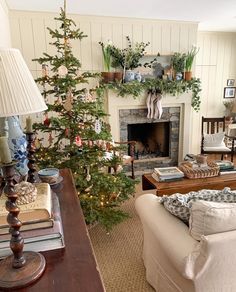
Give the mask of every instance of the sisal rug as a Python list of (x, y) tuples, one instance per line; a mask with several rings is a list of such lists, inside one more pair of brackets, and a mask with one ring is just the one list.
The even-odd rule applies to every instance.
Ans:
[[(114, 227), (112, 231), (108, 234), (98, 225), (89, 230), (90, 237), (97, 261), (103, 280), (106, 292), (153, 292), (154, 290), (148, 283), (145, 278), (145, 268), (142, 259), (142, 245), (143, 239), (141, 223), (135, 210), (134, 204), (135, 198), (131, 198), (123, 204), (122, 209), (130, 214), (131, 217), (120, 224)], [(137, 188), (136, 196), (141, 195), (140, 184)]]

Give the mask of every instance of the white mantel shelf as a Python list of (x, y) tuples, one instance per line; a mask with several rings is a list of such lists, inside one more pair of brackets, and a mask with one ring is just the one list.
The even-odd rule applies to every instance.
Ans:
[[(189, 153), (192, 146), (190, 137), (192, 120), (191, 93), (186, 93), (178, 96), (163, 95), (162, 102), (162, 107), (180, 107), (180, 120), (179, 143), (179, 162), (183, 160), (184, 156)], [(108, 90), (106, 96), (106, 108), (108, 115), (109, 113), (108, 122), (110, 123), (112, 136), (115, 141), (120, 141), (120, 133), (119, 114), (119, 110), (126, 109), (140, 109), (147, 108), (146, 103), (146, 95), (143, 95), (135, 99), (131, 96), (123, 97), (117, 96), (114, 91)]]

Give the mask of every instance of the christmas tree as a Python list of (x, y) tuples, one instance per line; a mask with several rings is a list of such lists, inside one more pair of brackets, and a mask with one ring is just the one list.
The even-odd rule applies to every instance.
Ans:
[[(127, 177), (123, 171), (116, 172), (117, 166), (122, 164), (121, 158), (117, 154), (117, 150), (111, 143), (112, 139), (109, 125), (105, 121), (106, 114), (104, 110), (103, 99), (98, 88), (88, 89), (88, 78), (94, 78), (99, 75), (88, 72), (80, 73), (81, 62), (72, 54), (71, 40), (82, 40), (85, 36), (71, 19), (66, 17), (66, 8), (64, 3), (64, 9), (61, 9), (60, 16), (55, 18), (59, 24), (59, 28), (54, 30), (47, 28), (53, 40), (51, 44), (57, 48), (57, 54), (52, 56), (46, 53), (41, 57), (35, 60), (42, 65), (42, 76), (35, 81), (42, 86), (42, 93), (45, 98), (48, 108), (44, 115), (44, 121), (34, 124), (38, 137), (43, 136), (40, 140), (40, 146), (36, 156), (39, 167), (71, 168), (87, 225), (100, 222), (108, 230), (128, 216), (119, 207), (123, 201), (127, 200), (134, 192), (134, 181)], [(114, 170), (108, 173), (108, 169)]]

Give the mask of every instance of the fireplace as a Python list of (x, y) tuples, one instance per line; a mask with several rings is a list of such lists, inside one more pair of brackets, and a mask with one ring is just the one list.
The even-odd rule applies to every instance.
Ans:
[(161, 119), (147, 119), (147, 108), (137, 109), (120, 109), (119, 112), (120, 136), (120, 141), (132, 140), (137, 141), (135, 149), (135, 168), (139, 169), (140, 173), (150, 172), (155, 167), (170, 166), (177, 165), (178, 161), (179, 145), (180, 114), (180, 107), (164, 107)]
[(128, 124), (128, 141), (136, 141), (135, 154), (135, 159), (150, 159), (160, 157), (169, 157), (169, 142), (170, 124), (169, 120), (164, 122), (144, 123)]
[(147, 119), (146, 93), (135, 99), (131, 96), (120, 97), (113, 91), (108, 91), (105, 100), (107, 112), (109, 116), (108, 120), (111, 127), (112, 138), (116, 141), (128, 141), (128, 125), (135, 124), (143, 124), (160, 123), (165, 122), (169, 123), (169, 137), (168, 141), (169, 147), (169, 152), (167, 156), (160, 156), (152, 158), (135, 159), (134, 163), (135, 175), (141, 175), (141, 174), (153, 171), (153, 167), (177, 165), (179, 161), (182, 161), (187, 153), (193, 153), (192, 146), (192, 138), (191, 140), (192, 126), (191, 93), (187, 93), (174, 97), (169, 95), (163, 96), (162, 102), (163, 112), (161, 119)]

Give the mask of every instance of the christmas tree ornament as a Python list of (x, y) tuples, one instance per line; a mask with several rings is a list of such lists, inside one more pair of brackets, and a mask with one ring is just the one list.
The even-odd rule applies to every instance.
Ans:
[(65, 137), (69, 137), (70, 133), (70, 129), (68, 128), (66, 128), (65, 131)]
[(94, 129), (97, 134), (99, 134), (101, 131), (101, 123), (99, 119), (96, 119), (95, 122)]
[(45, 116), (44, 125), (48, 127), (50, 124), (50, 118), (49, 120), (47, 113)]
[(34, 142), (34, 145), (36, 149), (40, 149), (41, 145), (41, 143), (39, 139), (37, 137)]
[(82, 146), (82, 140), (80, 136), (76, 136), (75, 139), (75, 143), (78, 147)]
[(57, 71), (59, 76), (62, 77), (66, 76), (68, 74), (68, 70), (66, 66), (62, 65), (59, 67), (58, 67)]
[(93, 146), (93, 141), (89, 140), (88, 142), (88, 146), (91, 147)]
[(49, 138), (48, 139), (49, 145), (52, 145), (53, 141), (53, 138), (51, 133), (49, 133)]
[(66, 98), (66, 100), (63, 106), (64, 107), (66, 111), (71, 111), (73, 107), (72, 103), (73, 99), (73, 95), (71, 91), (71, 90), (67, 93)]
[(91, 176), (89, 172), (90, 172), (90, 168), (91, 167), (87, 166), (87, 171), (86, 180), (89, 181), (91, 180)]
[(42, 77), (48, 77), (49, 73), (49, 69), (47, 64), (42, 64)]
[(93, 98), (91, 94), (90, 95), (90, 91), (86, 89), (85, 98), (85, 102), (89, 102), (87, 103), (93, 102)]
[(90, 192), (93, 186), (92, 184), (91, 186), (87, 187), (84, 191), (88, 193), (89, 192)]

